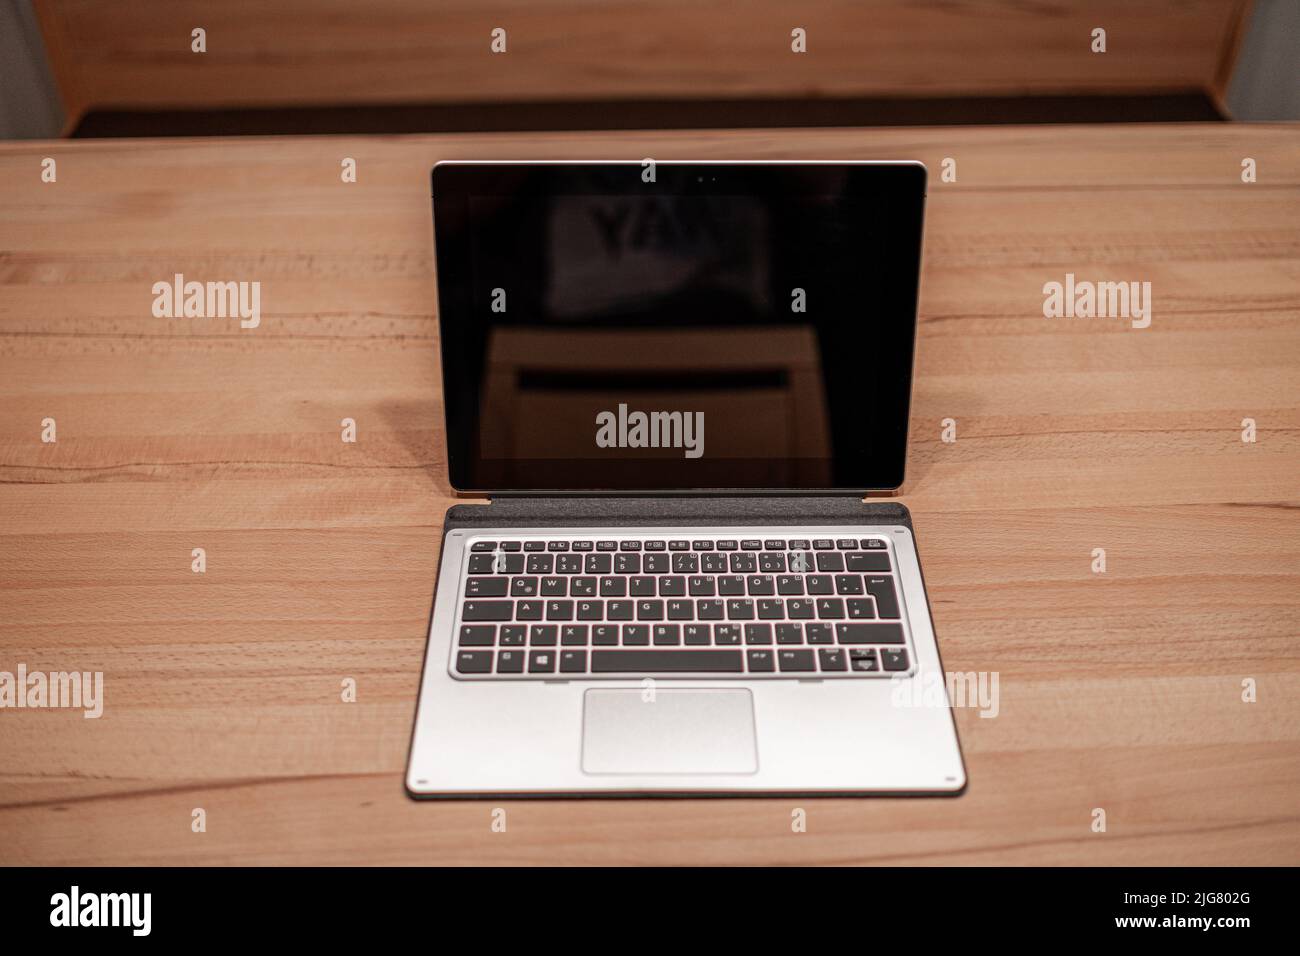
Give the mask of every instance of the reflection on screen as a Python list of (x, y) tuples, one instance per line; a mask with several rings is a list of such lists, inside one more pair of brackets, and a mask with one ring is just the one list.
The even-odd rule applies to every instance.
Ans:
[(665, 168), (659, 184), (643, 184), (636, 168), (601, 166), (471, 173), (461, 203), (438, 220), (440, 287), (444, 301), (443, 344), (450, 442), (463, 453), (478, 488), (829, 488), (901, 471), (914, 315), (920, 188), (914, 188), (905, 207), (909, 231), (896, 228), (902, 213), (861, 168), (817, 166), (749, 171), (714, 189), (711, 178)]

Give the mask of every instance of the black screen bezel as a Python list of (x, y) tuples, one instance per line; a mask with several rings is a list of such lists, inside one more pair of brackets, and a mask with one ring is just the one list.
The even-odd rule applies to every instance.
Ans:
[[(835, 471), (849, 476), (831, 487), (641, 487), (634, 485), (499, 487), (474, 481), (472, 476), (484, 473), (484, 464), (473, 457), (473, 436), (478, 428), (477, 403), (461, 395), (461, 365), (452, 360), (459, 330), (475, 321), (470, 299), (469, 197), (477, 194), (525, 189), (540, 196), (593, 191), (585, 178), (578, 189), (565, 189), (566, 176), (586, 175), (592, 166), (643, 168), (641, 161), (472, 162), (443, 160), (431, 170), (437, 285), (437, 302), (449, 484), (457, 493), (577, 495), (752, 494), (860, 494), (896, 491), (904, 481), (915, 347), (927, 169), (919, 161), (741, 162), (701, 162), (657, 161), (657, 183), (669, 176), (673, 189), (685, 190), (763, 189), (773, 191), (795, 181), (805, 190), (809, 175), (848, 173), (879, 194), (888, 213), (881, 228), (890, 238), (891, 253), (898, 257), (892, 270), (890, 294), (900, 323), (897, 338), (898, 364), (888, 378), (887, 423), (873, 432), (877, 445), (888, 449), (885, 454), (836, 458)], [(615, 194), (654, 189), (633, 171)], [(637, 463), (629, 461), (623, 469), (628, 476), (637, 473)], [(547, 462), (527, 463), (544, 472)]]

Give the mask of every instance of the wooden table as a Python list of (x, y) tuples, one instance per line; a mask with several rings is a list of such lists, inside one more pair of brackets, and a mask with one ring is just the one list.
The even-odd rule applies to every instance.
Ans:
[[(70, 710), (0, 710), (0, 863), (829, 863), (1300, 864), (1300, 127), (1202, 125), (1038, 128), (6, 143), (0, 154), (0, 669), (104, 671), (105, 716), (91, 721)], [(437, 365), (427, 168), (438, 158), (652, 157), (922, 158), (932, 169), (908, 486), (944, 660), (949, 670), (999, 672), (1000, 715), (957, 712), (971, 784), (961, 799), (806, 800), (807, 833), (791, 832), (791, 801), (510, 802), (505, 833), (491, 831), (493, 803), (412, 803), (401, 790), (447, 489)], [(1114, 320), (1044, 319), (1042, 286), (1070, 272), (1082, 279), (1151, 281), (1155, 310), (1148, 330)], [(186, 278), (261, 281), (263, 320), (255, 330), (224, 319), (154, 319), (151, 285), (180, 271)], [(340, 182), (342, 158), (357, 159), (358, 182)], [(1257, 160), (1258, 183), (1241, 182), (1242, 157)], [(943, 157), (957, 160), (957, 182), (939, 181)], [(356, 419), (358, 442), (340, 441), (342, 418)], [(45, 156), (57, 159), (57, 183), (40, 181)], [(206, 573), (191, 572), (192, 548), (206, 549)], [(957, 442), (940, 440), (942, 419), (956, 419)], [(44, 418), (56, 419), (56, 443), (40, 441)], [(1257, 421), (1257, 442), (1241, 441), (1244, 417)], [(1093, 808), (1106, 810), (1107, 832), (1092, 832)], [(1093, 548), (1105, 548), (1107, 571), (1093, 574)], [(347, 677), (357, 681), (356, 703), (339, 699)], [(1258, 702), (1242, 702), (1243, 679), (1254, 679)], [(193, 809), (206, 810), (206, 832), (191, 831)]]

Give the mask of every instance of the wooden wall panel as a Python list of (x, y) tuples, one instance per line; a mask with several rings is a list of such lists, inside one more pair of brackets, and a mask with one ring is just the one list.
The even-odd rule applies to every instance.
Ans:
[[(1220, 77), (1247, 0), (1100, 0), (1086, 4), (1071, 0), (952, 2), (948, 0), (814, 0), (798, 5), (779, 0), (425, 0), (223, 0), (132, 0), (36, 0), (54, 69), (72, 121), (90, 107), (162, 108), (625, 98), (963, 95), (1210, 90)], [(808, 30), (808, 53), (792, 54), (789, 35), (795, 26)], [(1107, 30), (1108, 52), (1091, 53), (1090, 32), (1099, 26)], [(492, 28), (507, 29), (508, 53), (489, 52)], [(207, 30), (207, 53), (191, 53), (190, 32), (196, 26)]]

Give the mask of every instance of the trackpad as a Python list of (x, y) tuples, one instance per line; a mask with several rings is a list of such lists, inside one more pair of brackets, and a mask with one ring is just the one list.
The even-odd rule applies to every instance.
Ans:
[(584, 696), (582, 771), (591, 774), (746, 774), (758, 771), (752, 694), (747, 688), (705, 689), (589, 689)]

